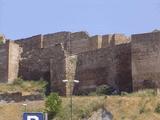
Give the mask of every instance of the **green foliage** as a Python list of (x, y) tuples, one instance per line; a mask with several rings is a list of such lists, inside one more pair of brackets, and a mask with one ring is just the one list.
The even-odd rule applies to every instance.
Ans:
[(35, 81), (31, 80), (23, 80), (22, 78), (18, 78), (12, 83), (14, 84), (0, 84), (0, 92), (1, 92), (5, 93), (3, 92), (13, 91), (11, 92), (15, 91), (19, 91), (23, 93), (23, 92), (26, 93), (26, 92), (31, 94), (38, 93), (44, 95), (46, 88), (47, 82), (44, 80)]
[(91, 92), (87, 95), (92, 96), (97, 96), (97, 93), (95, 92)]
[(102, 86), (98, 86), (96, 90), (96, 94), (99, 95), (111, 95), (113, 91), (113, 88), (107, 85), (100, 85)]
[(57, 93), (51, 93), (47, 98), (45, 102), (45, 110), (48, 114), (49, 115), (49, 119), (51, 119), (60, 111), (61, 107), (61, 105), (62, 101)]
[(85, 90), (78, 90), (76, 94), (76, 95), (81, 96), (87, 96), (89, 93), (89, 91)]
[(21, 77), (19, 77), (16, 79), (15, 80), (13, 83), (13, 85), (22, 85), (24, 81)]
[(4, 43), (3, 42), (0, 38), (0, 45)]
[(160, 103), (158, 103), (155, 109), (156, 114), (157, 113), (160, 113)]
[(22, 78), (18, 78), (14, 81), (13, 85), (15, 86), (19, 86), (22, 90), (30, 92), (34, 91), (37, 92), (44, 94), (45, 92), (45, 88), (47, 84), (48, 83), (44, 80), (35, 81), (31, 80), (23, 80)]
[(123, 96), (127, 96), (128, 94), (129, 93), (125, 92), (122, 91), (120, 95)]
[(140, 114), (145, 113), (145, 106), (142, 106), (139, 111)]
[(97, 87), (96, 90), (91, 92), (92, 91), (84, 90), (79, 90), (76, 94), (76, 95), (81, 96), (89, 96), (87, 95), (91, 96), (95, 96), (99, 95), (97, 96), (104, 95), (112, 95), (114, 91), (113, 87), (106, 85), (101, 85)]

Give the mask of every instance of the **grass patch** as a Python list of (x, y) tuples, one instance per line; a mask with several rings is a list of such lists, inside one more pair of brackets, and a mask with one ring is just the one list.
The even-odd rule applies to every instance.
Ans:
[(134, 97), (132, 96), (137, 97), (151, 97), (156, 96), (156, 94), (155, 90), (151, 89), (147, 89), (145, 90), (141, 90), (136, 92), (130, 93), (122, 92), (121, 96), (122, 95), (123, 96)]
[[(111, 112), (113, 116), (113, 120), (160, 120), (160, 100), (159, 96), (155, 95), (154, 90), (149, 90), (145, 91), (141, 91), (129, 94), (129, 93), (126, 94), (122, 96), (118, 95), (110, 96), (73, 96), (73, 120), (83, 120), (84, 118), (88, 118), (96, 111), (100, 108), (104, 107), (105, 108), (110, 112)], [(22, 103), (11, 103), (9, 104), (0, 104), (0, 120), (11, 120), (20, 120), (22, 119), (22, 115), (24, 111), (24, 106), (23, 108)], [(54, 120), (70, 120), (70, 114), (71, 116), (70, 109), (70, 98), (62, 97), (62, 108), (59, 113), (55, 116)], [(45, 110), (45, 106), (44, 101), (40, 101), (36, 102), (32, 101), (34, 102), (28, 102), (27, 109), (28, 112), (42, 112)], [(20, 83), (18, 83), (13, 84), (16, 85)]]
[[(98, 110), (98, 109), (102, 107), (106, 108), (109, 112), (111, 112), (113, 116), (113, 120), (160, 120), (160, 116), (159, 112), (160, 104), (159, 106), (160, 101), (159, 96), (138, 96), (120, 96), (116, 95), (118, 96), (106, 96), (108, 97), (102, 96), (77, 96), (79, 97), (74, 96), (73, 99), (73, 120), (82, 120), (83, 118), (87, 118), (91, 116), (93, 112)], [(24, 108), (21, 103), (12, 103), (8, 104), (1, 104), (0, 111), (0, 120), (11, 120), (21, 120), (22, 113), (24, 112)], [(59, 113), (58, 113), (54, 119), (55, 120), (70, 120), (70, 100), (69, 98), (61, 97), (62, 99), (62, 108)], [(34, 102), (29, 102), (27, 106), (27, 111), (30, 112), (41, 112), (45, 109), (44, 105), (45, 107), (44, 101), (35, 102), (33, 101)]]
[(33, 94), (38, 92), (39, 93), (44, 93), (45, 91), (46, 82), (43, 80), (38, 81), (34, 81), (30, 80), (31, 81), (25, 81), (19, 78), (12, 84), (7, 84), (1, 83), (0, 86), (0, 92), (4, 93), (7, 92), (16, 92), (18, 91), (23, 93), (24, 94)]

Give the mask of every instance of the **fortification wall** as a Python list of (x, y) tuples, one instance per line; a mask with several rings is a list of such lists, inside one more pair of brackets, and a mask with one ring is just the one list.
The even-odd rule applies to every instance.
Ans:
[(7, 41), (8, 46), (9, 44), (8, 51), (8, 83), (13, 83), (13, 82), (18, 76), (19, 65), (20, 55), (21, 50), (18, 44), (17, 44), (12, 41)]
[(59, 33), (48, 34), (44, 35), (43, 38), (43, 46), (44, 48), (48, 48), (56, 45), (57, 44), (61, 43), (66, 44), (66, 42), (67, 42), (69, 38), (71, 33), (69, 32), (57, 32)]
[(85, 32), (81, 31), (83, 32), (77, 32), (73, 33), (69, 32), (61, 32), (50, 34), (49, 34), (44, 35), (43, 39), (44, 37), (43, 42), (44, 48), (48, 48), (56, 45), (57, 44), (62, 43), (64, 45), (64, 49), (69, 52), (71, 53), (69, 54), (76, 54), (81, 52), (88, 51), (89, 45), (89, 35)]
[(16, 40), (15, 39), (15, 43), (19, 44), (19, 45), (23, 50), (24, 53), (34, 49), (43, 48), (43, 36), (41, 35), (38, 35), (34, 36), (27, 38)]
[(0, 74), (1, 78), (0, 76), (0, 82), (7, 82), (8, 78), (8, 71), (7, 73), (8, 69), (8, 48), (7, 50), (8, 46), (7, 44), (3, 44), (1, 45), (0, 46)]
[[(113, 54), (113, 49), (109, 48), (105, 49), (101, 49), (93, 51), (91, 51), (79, 54), (77, 58), (78, 62), (77, 61), (76, 78), (74, 78), (80, 80), (80, 83), (78, 85), (80, 90), (83, 89), (93, 90), (94, 89), (100, 84), (104, 84), (108, 83), (109, 84), (113, 84), (112, 82), (113, 79), (111, 74), (110, 73), (114, 74), (115, 72), (113, 68), (112, 70), (110, 66), (114, 67), (114, 64), (112, 64), (112, 60), (114, 55)], [(108, 72), (111, 71), (113, 72)], [(110, 79), (107, 79), (108, 78)]]
[(116, 67), (116, 76), (115, 80), (116, 84), (118, 87), (120, 91), (124, 91), (131, 92), (132, 90), (132, 73), (131, 58), (131, 44), (129, 43), (125, 43), (127, 44), (121, 44), (116, 46), (115, 55), (114, 59), (116, 62), (115, 61)]
[(69, 32), (61, 32), (50, 34), (42, 35), (38, 35), (31, 37), (18, 40), (15, 40), (15, 43), (19, 44), (22, 49), (23, 49), (23, 53), (25, 53), (33, 49), (44, 48), (48, 48), (53, 47), (57, 44), (63, 44), (65, 50), (69, 52), (71, 54), (77, 54), (83, 52), (89, 51), (97, 49), (120, 44), (128, 42), (128, 38), (125, 35), (121, 34), (106, 35), (102, 36), (98, 35), (90, 37), (87, 32), (82, 31), (81, 32), (77, 32), (73, 33)]
[(89, 47), (89, 37), (88, 33), (81, 31), (83, 32), (76, 32), (71, 34), (70, 39), (67, 43), (68, 49), (68, 51), (72, 54), (76, 54), (82, 52), (88, 51)]
[(78, 88), (77, 87), (77, 83), (76, 83), (71, 80), (75, 80), (76, 72), (77, 65), (76, 67), (77, 61), (77, 55), (73, 55), (71, 56), (67, 54), (66, 53), (65, 66), (65, 72), (66, 76), (65, 74), (65, 79), (70, 80), (70, 84), (69, 81), (66, 85), (66, 95), (69, 96), (71, 95), (69, 94), (74, 92), (74, 89)]
[(102, 38), (102, 46), (101, 44), (102, 48), (105, 48), (109, 46), (113, 46), (121, 44), (129, 43), (130, 41), (128, 37), (123, 34), (106, 34), (108, 35), (103, 35)]
[(20, 51), (19, 45), (16, 44), (12, 41), (7, 41), (6, 44), (4, 44), (0, 45), (0, 57), (1, 55), (0, 60), (0, 82), (12, 83), (18, 76), (19, 59)]
[(50, 64), (51, 65), (50, 69), (51, 77), (52, 91), (54, 91), (58, 92), (62, 95), (69, 95), (73, 90), (73, 83), (72, 86), (72, 91), (71, 91), (69, 82), (64, 83), (62, 80), (74, 80), (75, 76), (75, 72), (77, 59), (76, 55), (72, 56), (71, 56), (67, 53), (65, 53), (63, 59), (59, 59), (55, 58), (56, 59), (51, 59)]
[(71, 54), (77, 54), (79, 53), (88, 51), (96, 49), (101, 48), (101, 44), (102, 38), (101, 36), (96, 36), (90, 37), (88, 34), (88, 33), (81, 31), (82, 32), (77, 32), (73, 33), (69, 32), (60, 32), (51, 34), (47, 34), (43, 36), (43, 44), (44, 48), (48, 48), (56, 45), (57, 44), (62, 43), (64, 45), (64, 49), (70, 53)]
[(22, 53), (21, 59), (20, 61), (19, 72), (19, 76), (22, 76), (23, 79), (30, 80), (39, 80), (41, 79), (50, 80), (50, 59), (64, 59), (64, 52), (61, 45), (60, 44), (53, 47), (42, 49), (44, 48), (34, 49), (29, 51), (25, 53)]
[(133, 89), (135, 90), (147, 88), (151, 88), (160, 87), (160, 32), (152, 32), (154, 33), (149, 33), (132, 35), (132, 71), (133, 85)]
[(61, 81), (66, 79), (65, 74), (66, 76), (65, 68), (65, 56), (63, 56), (64, 58), (62, 59), (58, 59), (57, 61), (57, 58), (51, 59), (50, 62), (50, 69), (51, 79), (50, 77), (51, 85), (51, 91), (57, 92), (61, 94), (61, 95), (65, 95), (66, 91), (66, 84)]
[[(110, 46), (106, 48), (99, 49), (92, 51), (82, 53), (78, 54), (77, 61), (76, 77), (74, 78), (80, 80), (79, 87), (79, 89), (95, 89), (97, 85), (106, 84), (110, 85), (119, 90), (124, 91), (131, 91), (132, 82), (131, 81), (132, 77), (131, 79), (131, 48), (130, 44), (122, 44), (124, 45), (114, 46)], [(122, 55), (123, 53), (123, 57)]]
[(124, 44), (129, 42), (129, 41), (128, 37), (123, 34), (113, 34), (113, 37), (115, 45)]

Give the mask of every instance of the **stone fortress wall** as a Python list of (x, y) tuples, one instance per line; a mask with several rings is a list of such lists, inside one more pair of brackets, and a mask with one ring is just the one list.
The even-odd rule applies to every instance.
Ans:
[(132, 70), (133, 88), (135, 90), (147, 88), (155, 88), (160, 87), (160, 32), (154, 32), (150, 33), (146, 33), (137, 35), (132, 35)]
[(44, 79), (50, 83), (49, 89), (52, 91), (57, 91), (64, 94), (67, 89), (62, 81), (64, 79), (77, 79), (81, 82), (75, 86), (75, 90), (94, 90), (98, 86), (103, 84), (107, 84), (111, 86), (120, 91), (125, 91), (130, 92), (134, 90), (151, 87), (158, 87), (159, 81), (160, 83), (158, 72), (159, 74), (160, 68), (158, 65), (160, 51), (158, 47), (160, 39), (160, 32), (149, 33), (132, 35), (131, 39), (122, 34), (116, 34), (102, 35), (89, 36), (89, 34), (82, 31), (80, 32), (73, 33), (69, 32), (61, 32), (50, 34), (42, 35), (38, 35), (28, 38), (11, 41), (6, 41), (6, 43), (0, 45), (0, 77), (1, 75), (0, 82), (6, 82), (10, 83), (14, 81), (17, 77), (21, 77), (26, 80), (37, 80)]

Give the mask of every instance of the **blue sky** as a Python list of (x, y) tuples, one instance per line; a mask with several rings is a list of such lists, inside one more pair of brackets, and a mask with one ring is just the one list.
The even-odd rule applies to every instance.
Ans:
[(33, 35), (40, 34), (52, 33), (62, 31), (69, 31), (73, 32), (78, 31), (88, 31), (92, 35), (98, 34), (119, 33), (123, 33), (129, 35), (134, 33), (138, 33), (149, 32), (157, 28), (158, 30), (160, 27), (160, 0), (0, 0), (0, 33), (4, 33), (7, 38), (14, 39), (26, 37), (29, 37)]

